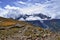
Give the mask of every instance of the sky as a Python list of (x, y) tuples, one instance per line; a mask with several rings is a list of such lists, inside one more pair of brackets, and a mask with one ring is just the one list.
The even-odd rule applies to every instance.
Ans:
[[(48, 16), (52, 18), (50, 19), (60, 19), (60, 0), (0, 0), (0, 15), (1, 17), (5, 17), (8, 18), (8, 17), (12, 16), (14, 18), (20, 15), (27, 15), (25, 14), (29, 15), (40, 14), (40, 13)], [(34, 16), (26, 18), (29, 20), (30, 19), (32, 18), (36, 19), (38, 19), (36, 18), (41, 19), (40, 17), (32, 17)], [(10, 15), (11, 16), (9, 16), (9, 15)], [(29, 18), (29, 19), (28, 19), (28, 18)]]

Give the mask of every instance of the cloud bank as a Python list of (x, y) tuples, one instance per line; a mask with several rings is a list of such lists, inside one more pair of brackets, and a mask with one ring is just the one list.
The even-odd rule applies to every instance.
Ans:
[[(1, 17), (12, 18), (14, 19), (21, 15), (27, 15), (25, 14), (29, 15), (33, 15), (32, 16), (25, 19), (26, 20), (37, 20), (35, 19), (40, 20), (42, 18), (38, 17), (33, 17), (34, 14), (40, 14), (41, 13), (50, 17), (52, 18), (50, 19), (60, 19), (60, 0), (47, 0), (43, 1), (39, 0), (41, 1), (37, 0), (39, 1), (33, 0), (29, 0), (25, 2), (23, 1), (18, 1), (13, 3), (17, 6), (13, 6), (7, 5), (3, 8), (0, 8), (0, 15)], [(23, 19), (22, 17), (21, 19)], [(21, 6), (23, 7), (20, 7)]]

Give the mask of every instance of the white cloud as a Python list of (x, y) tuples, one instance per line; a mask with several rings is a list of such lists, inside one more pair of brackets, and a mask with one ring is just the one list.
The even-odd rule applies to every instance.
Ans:
[(26, 2), (20, 1), (17, 2), (21, 4), (26, 4)]
[(19, 7), (12, 6), (8, 5), (7, 6), (6, 4), (5, 9), (9, 9), (7, 10), (12, 9), (19, 9)]
[(4, 17), (4, 15), (8, 13), (8, 10), (7, 10), (0, 8), (0, 16), (3, 17)]
[(41, 18), (36, 16), (31, 16), (29, 17), (28, 17), (24, 20), (29, 20), (27, 21), (32, 20), (41, 20)]
[[(0, 16), (6, 17), (13, 17), (14, 19), (20, 15), (22, 14), (23, 15), (27, 14), (28, 15), (32, 15), (41, 13), (48, 16), (51, 16), (51, 18), (59, 18), (60, 20), (60, 15), (59, 17), (60, 13), (60, 1), (59, 0), (55, 1), (57, 0), (51, 0), (53, 1), (48, 1), (44, 3), (46, 4), (34, 3), (36, 4), (30, 3), (26, 2), (28, 3), (20, 1), (19, 3), (26, 5), (28, 6), (26, 7), (22, 7), (24, 8), (18, 7), (7, 5), (6, 4), (5, 9), (0, 8)], [(34, 20), (38, 19), (39, 20), (41, 18), (37, 17), (32, 17), (34, 16), (26, 18), (26, 20)], [(12, 14), (13, 14), (13, 15), (12, 16)], [(10, 15), (11, 16), (9, 16), (9, 15)]]
[(31, 6), (33, 7), (29, 7), (21, 9), (21, 12), (24, 14), (28, 14), (29, 15), (42, 12), (44, 9), (44, 7), (42, 6)]
[(18, 19), (24, 21), (26, 20), (23, 18)]

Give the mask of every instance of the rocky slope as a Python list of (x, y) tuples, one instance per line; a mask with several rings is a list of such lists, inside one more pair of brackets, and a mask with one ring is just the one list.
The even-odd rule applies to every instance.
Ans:
[(48, 30), (42, 28), (38, 26), (33, 25), (27, 22), (14, 20), (13, 19), (9, 19), (0, 17), (0, 40), (60, 40), (60, 37), (58, 33), (58, 35)]

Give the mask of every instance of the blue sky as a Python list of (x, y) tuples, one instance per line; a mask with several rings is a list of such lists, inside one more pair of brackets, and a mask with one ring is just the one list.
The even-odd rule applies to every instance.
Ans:
[[(19, 1), (30, 3), (34, 4), (35, 3), (41, 3), (42, 4), (46, 2), (46, 0), (5, 0), (0, 0), (0, 7), (5, 7), (6, 5), (15, 6), (17, 6), (13, 3)], [(47, 1), (51, 1), (49, 0), (47, 0)], [(21, 6), (21, 5), (20, 4), (20, 6)]]
[(14, 14), (16, 16), (17, 16), (21, 14), (23, 15), (27, 14), (28, 15), (32, 15), (41, 13), (45, 15), (50, 16), (52, 18), (59, 18), (60, 20), (60, 0), (0, 0), (0, 16), (5, 17), (7, 17), (7, 15)]
[(1, 4), (0, 2), (0, 7), (6, 7), (4, 6), (9, 5), (13, 6), (14, 4), (12, 3), (19, 0), (0, 0)]

